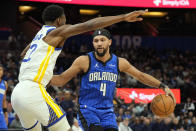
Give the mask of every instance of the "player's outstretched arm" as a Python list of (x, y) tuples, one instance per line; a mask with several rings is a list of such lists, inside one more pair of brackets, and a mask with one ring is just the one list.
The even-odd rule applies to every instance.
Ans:
[(132, 65), (125, 59), (123, 58), (119, 58), (119, 69), (120, 71), (132, 76), (133, 77), (142, 83), (149, 86), (158, 88), (161, 82), (152, 76), (147, 74), (140, 71)]
[[(148, 11), (149, 10), (138, 10), (140, 11), (135, 11), (125, 14), (114, 16), (98, 17), (90, 20), (83, 23), (81, 23), (73, 25), (64, 25), (50, 32), (44, 40), (45, 41), (48, 43), (50, 43), (55, 47), (60, 46), (62, 47), (64, 45), (59, 45), (57, 44), (63, 40), (65, 40), (70, 37), (78, 34), (94, 30), (101, 28), (103, 28), (111, 25), (122, 21), (133, 22), (138, 21), (142, 21), (143, 19), (138, 16), (140, 16)], [(55, 44), (56, 42), (56, 46)], [(63, 42), (62, 44), (64, 44)]]
[(140, 16), (148, 11), (149, 10), (138, 10), (140, 11), (136, 11), (125, 14), (114, 16), (99, 17), (97, 18), (92, 19), (86, 22), (70, 26), (65, 29), (63, 27), (59, 27), (62, 29), (61, 34), (61, 35), (70, 37), (71, 36), (75, 35), (89, 31), (94, 30), (101, 28), (103, 28), (111, 25), (122, 21), (133, 22), (138, 21), (142, 21), (143, 19), (138, 16)]
[(152, 76), (147, 74), (140, 71), (130, 64), (127, 60), (123, 58), (119, 58), (119, 69), (120, 71), (125, 73), (133, 77), (142, 83), (149, 86), (158, 88), (162, 88), (167, 95), (171, 95), (173, 97), (175, 104), (176, 102), (175, 98), (172, 92), (168, 87), (169, 86), (165, 85), (158, 80)]
[(53, 76), (50, 82), (50, 85), (62, 87), (63, 86), (68, 82), (79, 73), (82, 72), (84, 72), (85, 69), (83, 69), (87, 67), (85, 66), (88, 65), (88, 56), (81, 56), (77, 58), (73, 63), (70, 68), (69, 68), (65, 71), (59, 75), (53, 75)]

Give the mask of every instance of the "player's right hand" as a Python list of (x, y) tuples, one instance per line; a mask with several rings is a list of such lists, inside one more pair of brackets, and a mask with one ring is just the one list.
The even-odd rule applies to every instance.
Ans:
[(124, 17), (125, 21), (130, 22), (142, 21), (144, 19), (140, 17), (142, 15), (146, 13), (147, 11), (148, 13), (148, 9), (144, 10), (134, 11), (127, 14), (125, 14), (125, 19)]
[(176, 101), (175, 97), (173, 93), (169, 88), (167, 85), (164, 89), (164, 91), (166, 94), (167, 95), (171, 96), (174, 102), (174, 103), (176, 107)]

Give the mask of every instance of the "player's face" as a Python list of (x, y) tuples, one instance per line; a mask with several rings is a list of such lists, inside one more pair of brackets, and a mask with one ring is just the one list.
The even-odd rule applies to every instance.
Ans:
[(0, 67), (0, 79), (3, 75), (3, 69), (4, 68)]
[(103, 57), (109, 49), (109, 47), (111, 44), (111, 40), (104, 36), (100, 35), (96, 36), (95, 36), (93, 40), (93, 44), (95, 51), (96, 52), (98, 56)]

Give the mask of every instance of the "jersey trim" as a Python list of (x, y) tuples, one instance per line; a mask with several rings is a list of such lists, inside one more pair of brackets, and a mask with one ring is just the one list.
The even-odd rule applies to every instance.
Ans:
[(42, 94), (42, 95), (44, 98), (47, 104), (50, 105), (51, 108), (53, 109), (59, 119), (62, 115), (63, 115), (63, 113), (57, 104), (55, 103), (54, 102), (51, 97), (52, 96), (49, 96), (44, 87), (42, 86), (44, 85), (39, 84), (40, 90)]
[[(56, 27), (52, 26), (44, 26), (47, 27), (53, 27), (55, 28), (52, 28), (48, 30), (47, 29), (46, 35), (53, 30), (57, 28)], [(62, 50), (62, 47), (57, 48), (56, 46), (55, 49), (57, 51)]]
[(34, 128), (38, 123), (38, 120), (33, 126), (29, 128), (25, 128), (23, 127), (24, 130), (30, 130)]
[(79, 119), (81, 122), (83, 129), (85, 129), (85, 131), (88, 131), (89, 127), (88, 128), (88, 124), (81, 111), (80, 112), (80, 108), (79, 106), (78, 115), (79, 115)]
[(48, 48), (47, 54), (43, 61), (42, 62), (38, 71), (38, 73), (34, 79), (34, 82), (36, 82), (40, 83), (44, 75), (49, 62), (50, 57), (51, 55), (54, 51), (54, 47), (50, 46)]
[(95, 53), (94, 51), (93, 53), (93, 57), (99, 62), (105, 66), (106, 66), (107, 62), (109, 62), (113, 57), (112, 53), (110, 53), (110, 58), (105, 62), (102, 61), (96, 58)]
[(54, 27), (57, 28), (55, 26), (44, 25), (44, 27)]
[(55, 51), (62, 50), (62, 47), (57, 48), (56, 46), (55, 50), (57, 50)]
[(120, 73), (119, 64), (119, 57), (117, 57), (117, 67), (118, 73)]
[(52, 28), (48, 30), (47, 29), (46, 35), (50, 32), (56, 28)]
[(66, 114), (63, 115), (55, 121), (51, 123), (47, 126), (44, 127), (48, 128), (52, 126), (62, 119), (65, 115), (66, 117)]
[(34, 79), (34, 81), (38, 83), (39, 85), (40, 90), (47, 104), (50, 105), (50, 106), (54, 111), (56, 114), (58, 118), (62, 116), (63, 114), (62, 112), (56, 103), (54, 103), (54, 102), (51, 97), (51, 95), (50, 97), (41, 83), (42, 78), (43, 80), (44, 75), (49, 63), (50, 57), (54, 51), (54, 47), (50, 46), (48, 48), (47, 54), (43, 61), (42, 62), (38, 71), (38, 73)]

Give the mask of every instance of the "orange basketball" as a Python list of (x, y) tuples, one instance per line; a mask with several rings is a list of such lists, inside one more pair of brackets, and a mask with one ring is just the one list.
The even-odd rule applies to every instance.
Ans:
[(151, 109), (154, 114), (161, 117), (166, 117), (172, 113), (174, 112), (175, 107), (174, 102), (171, 96), (166, 96), (165, 94), (162, 94), (158, 95), (155, 97), (153, 99), (150, 106)]

